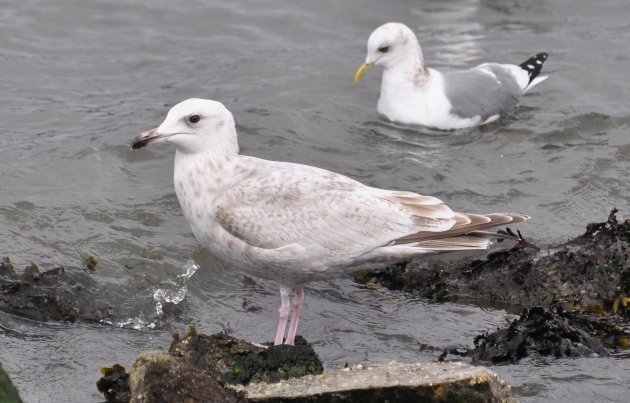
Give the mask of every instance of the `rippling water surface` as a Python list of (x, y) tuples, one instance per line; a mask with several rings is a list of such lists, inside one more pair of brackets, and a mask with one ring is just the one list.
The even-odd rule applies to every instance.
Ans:
[[(140, 351), (166, 348), (172, 330), (183, 330), (191, 323), (206, 333), (228, 328), (237, 336), (263, 342), (274, 334), (279, 298), (274, 284), (248, 279), (201, 251), (182, 216), (172, 186), (173, 149), (166, 146), (132, 152), (127, 144), (135, 134), (158, 125), (171, 105), (193, 96), (221, 100), (235, 114), (243, 153), (315, 165), (338, 171), (374, 186), (405, 189), (439, 196), (455, 209), (482, 212), (507, 210), (529, 213), (534, 219), (519, 228), (537, 243), (557, 242), (579, 233), (588, 221), (603, 220), (613, 206), (630, 215), (630, 126), (628, 64), (630, 49), (630, 7), (626, 0), (492, 1), (288, 1), (157, 1), (0, 0), (0, 162), (0, 255), (8, 255), (19, 268), (35, 259), (44, 269), (55, 265), (78, 266), (88, 256), (95, 255), (100, 263), (93, 275), (93, 298), (113, 306), (118, 319), (113, 325), (77, 323), (38, 323), (0, 312), (0, 358), (28, 402), (103, 400), (94, 387), (99, 367), (117, 362), (129, 366)], [(428, 64), (440, 68), (468, 66), (488, 60), (520, 63), (536, 51), (550, 52), (544, 71), (552, 77), (527, 95), (512, 114), (484, 128), (449, 133), (398, 127), (379, 121), (375, 111), (381, 73), (373, 70), (358, 87), (351, 82), (355, 69), (364, 61), (367, 36), (377, 25), (392, 19), (407, 23), (420, 36)], [(453, 304), (433, 304), (397, 293), (366, 289), (345, 278), (309, 285), (301, 332), (312, 342), (329, 369), (355, 362), (434, 360), (434, 353), (417, 351), (418, 342), (434, 346), (471, 345), (473, 336), (504, 324), (506, 312)], [(524, 401), (627, 401), (628, 359), (595, 358), (496, 367)], [(180, 298), (187, 295), (175, 308), (159, 315), (158, 303)], [(185, 278), (198, 264), (199, 268), (188, 282)]]

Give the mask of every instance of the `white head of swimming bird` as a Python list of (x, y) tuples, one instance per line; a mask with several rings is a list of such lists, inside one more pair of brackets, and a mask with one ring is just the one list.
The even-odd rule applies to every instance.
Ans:
[[(132, 141), (132, 148), (136, 149), (161, 142), (173, 143), (176, 147), (174, 178), (175, 190), (185, 216), (199, 242), (218, 258), (249, 274), (278, 282), (281, 296), (280, 317), (274, 343), (293, 345), (304, 300), (303, 283), (327, 279), (357, 270), (369, 269), (423, 255), (450, 251), (487, 248), (493, 235), (485, 231), (489, 228), (528, 220), (527, 215), (502, 213), (481, 215), (454, 212), (437, 198), (404, 191), (394, 191), (370, 187), (342, 175), (315, 167), (293, 163), (264, 160), (239, 154), (235, 124), (231, 113), (219, 102), (200, 99), (189, 99), (174, 106), (159, 127), (141, 134)], [(291, 289), (295, 290), (290, 326), (285, 340), (285, 332), (291, 310), (289, 295)]]
[(494, 121), (500, 116), (511, 111), (518, 102), (520, 96), (548, 77), (539, 75), (542, 66), (547, 57), (547, 53), (539, 53), (519, 65), (492, 63), (485, 63), (469, 69), (442, 73), (426, 66), (422, 50), (417, 38), (410, 28), (400, 23), (391, 22), (382, 25), (373, 31), (367, 42), (367, 54), (365, 62), (355, 73), (355, 83), (360, 82), (366, 72), (374, 66), (384, 66), (380, 96), (377, 107), (378, 113), (390, 120), (398, 123), (426, 126), (444, 130), (456, 129), (476, 126)]

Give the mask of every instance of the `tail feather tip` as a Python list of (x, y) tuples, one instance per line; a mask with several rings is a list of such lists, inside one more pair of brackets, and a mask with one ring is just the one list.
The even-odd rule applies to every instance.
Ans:
[(533, 56), (522, 63), (519, 66), (528, 73), (530, 84), (536, 77), (540, 72), (544, 63), (548, 57), (548, 53), (542, 52)]

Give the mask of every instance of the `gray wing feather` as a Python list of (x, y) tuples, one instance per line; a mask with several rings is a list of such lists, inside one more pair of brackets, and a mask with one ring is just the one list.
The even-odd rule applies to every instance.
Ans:
[[(517, 103), (520, 96), (523, 92), (513, 75), (499, 64), (486, 64), (469, 70), (443, 73), (444, 77), (445, 93), (452, 105), (451, 113), (463, 118), (470, 118), (479, 115), (483, 121), (494, 115), (504, 114), (512, 110)], [(482, 70), (482, 66), (493, 73), (496, 78)]]

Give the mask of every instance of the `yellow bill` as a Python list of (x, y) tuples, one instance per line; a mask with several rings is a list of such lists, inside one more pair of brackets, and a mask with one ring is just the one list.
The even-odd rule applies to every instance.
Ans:
[(364, 63), (357, 71), (355, 75), (354, 80), (355, 84), (358, 84), (361, 80), (367, 71), (368, 71), (375, 65), (372, 63)]

